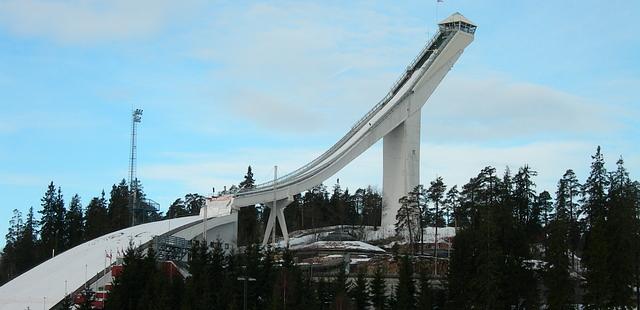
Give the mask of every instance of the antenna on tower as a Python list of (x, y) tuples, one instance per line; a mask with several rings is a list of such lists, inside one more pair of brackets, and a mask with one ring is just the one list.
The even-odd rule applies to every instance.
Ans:
[(129, 179), (130, 200), (131, 220), (131, 226), (135, 226), (135, 212), (137, 204), (137, 197), (138, 183), (136, 175), (136, 166), (137, 152), (136, 148), (137, 128), (137, 123), (141, 123), (141, 118), (143, 111), (142, 109), (136, 109), (132, 111), (132, 120), (131, 143), (130, 156)]

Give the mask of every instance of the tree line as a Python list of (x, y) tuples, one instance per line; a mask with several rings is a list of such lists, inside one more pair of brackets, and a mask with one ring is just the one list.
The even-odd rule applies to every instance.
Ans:
[[(293, 196), (293, 202), (284, 210), (284, 214), (288, 230), (293, 231), (340, 225), (359, 226), (370, 226), (379, 227), (382, 213), (382, 196), (377, 190), (370, 186), (366, 188), (358, 188), (351, 194), (348, 188), (343, 189), (338, 180), (330, 192), (324, 184), (318, 185), (303, 193)], [(258, 242), (264, 232), (270, 212), (269, 208), (263, 205), (242, 207), (239, 211), (238, 245), (247, 245)], [(250, 165), (243, 179), (238, 185), (238, 188), (250, 189), (256, 185)]]
[[(551, 309), (574, 309), (579, 303), (589, 309), (627, 309), (640, 304), (640, 212), (640, 182), (631, 180), (621, 157), (612, 171), (607, 171), (599, 146), (592, 158), (589, 175), (582, 184), (572, 169), (563, 173), (554, 192), (536, 190), (536, 171), (528, 166), (521, 167), (513, 174), (509, 168), (500, 177), (494, 167), (486, 167), (462, 186), (448, 188), (441, 177), (426, 186), (420, 186), (401, 198), (396, 227), (398, 234), (408, 235), (409, 249), (396, 258), (400, 263), (398, 286), (390, 288), (363, 275), (348, 283), (340, 280), (313, 280), (300, 271), (285, 251), (276, 262), (274, 253), (261, 251), (251, 245), (245, 254), (228, 255), (220, 249), (193, 248), (188, 267), (191, 274), (173, 305), (199, 310), (196, 304), (184, 305), (197, 299), (184, 297), (207, 295), (206, 300), (212, 304), (228, 303), (238, 308), (242, 284), (236, 278), (241, 274), (249, 274), (263, 290), (252, 290), (254, 309), (293, 303), (302, 296), (308, 296), (301, 303), (312, 302), (316, 305), (302, 305), (318, 309), (338, 308), (336, 302), (343, 299), (340, 309), (355, 308), (361, 299), (379, 309), (429, 309), (437, 304), (440, 308), (529, 309), (544, 307)], [(322, 185), (295, 197), (294, 202), (285, 213), (290, 230), (306, 229), (331, 225), (380, 225), (381, 196), (372, 189), (357, 190), (352, 196), (337, 183), (331, 194)], [(415, 254), (423, 251), (422, 230), (428, 226), (452, 226), (457, 228), (447, 273), (433, 281), (412, 263)], [(4, 255), (24, 255), (21, 244), (41, 244), (41, 252), (73, 244), (70, 232), (52, 225), (47, 235), (61, 237), (37, 238), (38, 226), (31, 210), (23, 223), (20, 215), (12, 219), (2, 262), (2, 275), (8, 275)], [(201, 203), (201, 196), (193, 195), (175, 201), (167, 215), (171, 217), (187, 215), (198, 210), (192, 205)], [(268, 217), (268, 208), (241, 208), (240, 221), (264, 223)], [(42, 202), (60, 215), (61, 193), (51, 184)], [(246, 230), (247, 244), (253, 244), (259, 224), (239, 227)], [(253, 177), (250, 167), (240, 187), (253, 187)], [(86, 208), (83, 235), (85, 239), (89, 228)], [(289, 287), (302, 293), (280, 293)], [(71, 203), (63, 218), (73, 220), (74, 216), (65, 216), (72, 210)], [(102, 194), (101, 203), (107, 210), (109, 206)], [(50, 216), (52, 223), (60, 217)], [(45, 226), (40, 224), (40, 235)]]
[[(84, 208), (80, 196), (75, 193), (66, 204), (61, 187), (57, 187), (53, 182), (49, 184), (41, 200), (40, 210), (36, 211), (30, 206), (25, 218), (18, 209), (14, 209), (5, 238), (6, 242), (0, 261), (0, 285), (16, 277), (47, 259), (84, 242), (121, 229), (131, 226), (132, 222), (131, 205), (131, 191), (127, 181), (123, 180), (117, 184), (112, 185), (108, 198), (103, 190), (99, 196), (93, 197)], [(137, 202), (134, 214), (136, 224), (187, 215), (197, 214), (204, 203), (204, 197), (197, 194), (187, 194), (184, 199), (178, 199), (164, 217), (146, 198), (142, 185), (138, 182), (137, 187)], [(182, 204), (176, 208), (177, 202)], [(36, 212), (40, 215), (37, 219)]]
[[(345, 276), (340, 273), (332, 279), (313, 279), (303, 272), (299, 279), (277, 278), (265, 282), (263, 265), (274, 266), (273, 260), (250, 246), (248, 252), (228, 259), (223, 265), (230, 274), (218, 273), (209, 274), (201, 268), (193, 270), (192, 277), (187, 279), (185, 289), (200, 287), (193, 296), (200, 296), (215, 287), (227, 292), (211, 297), (217, 309), (240, 308), (241, 283), (233, 280), (244, 272), (257, 279), (255, 285), (260, 288), (251, 292), (252, 309), (303, 307), (319, 309), (380, 309), (466, 309), (471, 308), (494, 309), (576, 309), (580, 306), (587, 309), (629, 309), (640, 304), (640, 214), (640, 182), (631, 180), (622, 158), (617, 161), (614, 169), (608, 172), (599, 146), (592, 158), (589, 175), (582, 184), (572, 169), (564, 171), (554, 192), (536, 190), (537, 171), (526, 165), (513, 173), (508, 167), (500, 177), (494, 167), (485, 167), (465, 185), (448, 188), (440, 176), (427, 186), (419, 186), (401, 198), (396, 227), (399, 234), (408, 235), (409, 245), (406, 251), (393, 258), (399, 265), (397, 286), (389, 287), (381, 276), (385, 271), (378, 268), (375, 274), (359, 274), (350, 281), (344, 281)], [(313, 220), (326, 225), (363, 225), (365, 212), (357, 208), (359, 200), (336, 184), (331, 195), (322, 185), (296, 197), (288, 222), (299, 228), (314, 228)], [(423, 231), (428, 226), (434, 227), (451, 226), (457, 228), (448, 270), (441, 276), (434, 277), (414, 263), (421, 260)], [(285, 283), (292, 284), (306, 298), (302, 304), (295, 303), (302, 295), (281, 293)], [(282, 262), (275, 264), (278, 276), (299, 268), (294, 264)], [(201, 255), (219, 255), (202, 250)], [(224, 261), (219, 257), (202, 261)], [(249, 272), (241, 267), (254, 268)], [(198, 280), (202, 271), (206, 276)]]
[(618, 160), (614, 171), (608, 172), (599, 146), (595, 153), (588, 178), (581, 185), (573, 170), (567, 170), (559, 180), (554, 199), (548, 191), (536, 192), (534, 178), (537, 172), (527, 166), (521, 167), (513, 177), (508, 169), (502, 177), (497, 177), (494, 167), (486, 167), (466, 184), (456, 199), (453, 216), (460, 228), (454, 240), (454, 251), (450, 261), (448, 279), (449, 288), (448, 303), (453, 308), (520, 309), (538, 309), (542, 304), (551, 309), (574, 309), (579, 303), (589, 309), (631, 309), (632, 305), (640, 306), (640, 229), (640, 183), (630, 179), (622, 158)]
[(337, 309), (349, 310), (382, 309), (428, 309), (445, 305), (443, 290), (432, 290), (427, 274), (422, 271), (416, 271), (411, 256), (396, 256), (399, 266), (398, 285), (391, 289), (386, 283), (384, 270), (380, 267), (376, 268), (374, 274), (368, 275), (363, 272), (348, 277), (343, 264), (332, 276), (313, 279), (309, 271), (296, 264), (293, 253), (287, 250), (277, 252), (270, 248), (260, 248), (256, 245), (249, 245), (243, 253), (226, 252), (218, 242), (209, 248), (195, 242), (189, 253), (188, 266), (189, 276), (185, 279), (164, 272), (156, 262), (152, 247), (146, 250), (130, 248), (124, 254), (123, 273), (115, 279), (113, 288), (107, 300), (105, 309), (133, 310), (138, 309), (180, 309), (184, 310), (225, 309), (243, 309), (245, 301), (247, 309), (306, 309), (310, 310)]

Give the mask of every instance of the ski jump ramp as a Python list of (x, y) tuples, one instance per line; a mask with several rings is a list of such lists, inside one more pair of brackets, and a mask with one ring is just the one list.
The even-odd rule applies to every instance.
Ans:
[(102, 272), (127, 250), (129, 246), (138, 247), (148, 244), (157, 236), (169, 236), (181, 238), (188, 240), (203, 240), (205, 235), (207, 241), (221, 241), (235, 247), (237, 232), (237, 212), (233, 212), (231, 204), (232, 200), (231, 195), (206, 199), (206, 206), (202, 208), (199, 215), (178, 218), (143, 224), (116, 231), (86, 242), (64, 252), (42, 263), (0, 287), (0, 310), (33, 309), (51, 308), (57, 304), (67, 295), (81, 288), (97, 274)]
[(114, 232), (84, 243), (46, 261), (0, 287), (0, 310), (51, 308), (62, 300), (65, 295), (83, 286), (87, 280), (106, 268), (108, 254), (115, 255), (131, 245), (140, 246), (146, 244), (156, 236), (173, 236), (190, 240), (202, 238), (206, 235), (207, 240), (223, 239), (235, 244), (237, 229), (237, 208), (264, 203), (272, 208), (262, 244), (266, 244), (277, 219), (283, 232), (285, 244), (289, 244), (283, 210), (292, 200), (293, 195), (303, 192), (322, 183), (344, 167), (378, 141), (383, 138), (383, 204), (382, 227), (393, 226), (399, 205), (398, 200), (419, 184), (420, 137), (421, 108), (466, 48), (473, 41), (476, 25), (457, 12), (439, 23), (439, 31), (411, 63), (386, 96), (352, 127), (350, 131), (328, 150), (317, 158), (293, 172), (249, 189), (241, 189), (232, 195), (208, 200), (200, 215), (167, 220), (139, 225)]
[(0, 287), (0, 310), (35, 309), (48, 309), (59, 303), (66, 294), (70, 294), (82, 287), (97, 274), (105, 270), (113, 262), (108, 259), (108, 255), (114, 259), (121, 256), (130, 244), (137, 248), (151, 242), (154, 236), (171, 236), (183, 238), (189, 240), (202, 240), (205, 229), (208, 241), (223, 240), (230, 243), (234, 243), (237, 230), (237, 213), (231, 213), (230, 203), (224, 202), (229, 208), (208, 201), (209, 216), (199, 215), (166, 220), (139, 225), (113, 232), (84, 243), (66, 251), (44, 262)]
[(340, 170), (378, 141), (383, 138), (383, 196), (382, 227), (394, 226), (397, 211), (400, 206), (398, 200), (416, 187), (419, 183), (421, 108), (437, 87), (468, 45), (473, 41), (476, 28), (474, 24), (459, 13), (455, 13), (439, 23), (439, 31), (426, 45), (394, 85), (386, 96), (352, 127), (350, 131), (328, 150), (317, 158), (298, 169), (273, 181), (261, 184), (249, 189), (240, 189), (234, 196), (233, 205), (239, 207), (265, 203), (272, 209), (263, 241), (266, 245), (277, 217), (287, 245), (288, 239), (283, 210), (292, 200), (293, 195), (303, 192), (322, 183)]

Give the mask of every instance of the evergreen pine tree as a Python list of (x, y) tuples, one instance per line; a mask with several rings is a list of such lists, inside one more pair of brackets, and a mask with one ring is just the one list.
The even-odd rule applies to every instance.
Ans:
[(24, 226), (21, 212), (14, 208), (12, 217), (9, 222), (8, 232), (5, 237), (6, 243), (2, 255), (2, 271), (5, 279), (9, 280), (19, 275), (21, 272), (19, 265), (17, 253), (19, 249), (19, 244)]
[(640, 182), (634, 181), (631, 188), (634, 192), (635, 210), (636, 217), (635, 218), (635, 234), (634, 252), (635, 258), (633, 266), (634, 270), (635, 301), (636, 309), (640, 309)]
[(474, 307), (481, 309), (486, 307), (478, 303), (484, 291), (483, 288), (485, 281), (480, 275), (479, 256), (480, 249), (476, 244), (481, 237), (472, 227), (461, 229), (456, 235), (453, 244), (455, 250), (450, 259), (448, 278), (449, 286), (449, 298), (448, 305), (450, 309), (462, 309)]
[(324, 279), (325, 278), (321, 278), (318, 282), (317, 285), (317, 292), (318, 300), (320, 305), (320, 309), (329, 309), (330, 305), (334, 302), (333, 297), (331, 286), (329, 282), (328, 284)]
[(599, 146), (598, 145), (596, 152), (592, 157), (593, 161), (591, 165), (591, 171), (589, 177), (582, 186), (583, 204), (583, 210), (586, 214), (585, 220), (586, 220), (588, 226), (593, 225), (593, 222), (606, 218), (606, 192), (609, 185), (608, 178), (603, 155)]
[(396, 233), (403, 236), (407, 236), (405, 233), (408, 233), (408, 239), (410, 246), (412, 252), (415, 251), (414, 240), (415, 242), (415, 232), (416, 228), (419, 224), (419, 215), (420, 211), (417, 202), (413, 196), (404, 196), (399, 199), (399, 202), (401, 205), (396, 215), (396, 223), (395, 225)]
[(460, 209), (459, 192), (456, 184), (450, 188), (446, 195), (444, 206), (445, 213), (447, 218), (447, 226), (452, 226), (456, 228), (458, 227), (458, 219), (461, 215), (459, 214), (461, 210)]
[(571, 193), (568, 187), (567, 172), (558, 183), (558, 188), (556, 192), (555, 212), (554, 217), (546, 228), (547, 236), (545, 243), (545, 259), (547, 263), (544, 269), (544, 283), (547, 289), (547, 304), (554, 309), (572, 309), (569, 305), (574, 303), (574, 290), (575, 284), (570, 275), (570, 270), (572, 270), (574, 253), (571, 249), (571, 225), (572, 221), (571, 202)]
[(346, 207), (342, 200), (342, 196), (343, 192), (339, 182), (334, 185), (332, 194), (329, 199), (329, 206), (330, 216), (329, 220), (326, 224), (330, 226), (337, 225), (342, 225), (345, 218), (346, 212), (345, 207)]
[[(114, 231), (131, 226), (131, 205), (129, 187), (124, 179), (119, 184), (113, 185), (110, 194), (109, 202), (107, 208), (107, 213), (110, 223), (109, 231)], [(142, 200), (142, 195), (139, 195), (135, 198), (138, 202)], [(137, 219), (135, 223), (140, 223)]]
[(592, 157), (591, 172), (583, 187), (583, 208), (586, 214), (585, 221), (587, 229), (585, 236), (585, 246), (582, 261), (583, 265), (586, 269), (584, 275), (586, 292), (584, 299), (589, 308), (605, 308), (609, 303), (610, 299), (609, 290), (609, 281), (608, 258), (610, 249), (607, 243), (607, 228), (606, 217), (607, 213), (606, 202), (606, 190), (609, 186), (606, 170), (604, 166), (604, 159), (599, 146)]
[(187, 210), (183, 200), (180, 198), (178, 198), (171, 204), (167, 211), (165, 218), (169, 219), (174, 218), (182, 217), (184, 216), (188, 216), (189, 214)]
[(358, 272), (357, 277), (351, 288), (350, 293), (354, 305), (354, 309), (360, 310), (364, 310), (369, 309), (370, 305), (370, 298), (368, 285), (365, 276), (365, 272)]
[(575, 268), (575, 257), (580, 241), (584, 226), (580, 224), (579, 218), (582, 212), (578, 197), (581, 195), (581, 186), (573, 170), (568, 169), (564, 174), (561, 180), (564, 184), (563, 191), (563, 198), (567, 207), (567, 211), (569, 215), (569, 245), (571, 260), (571, 265), (574, 270)]
[(85, 240), (90, 240), (103, 235), (109, 231), (110, 224), (109, 223), (107, 212), (105, 194), (103, 190), (99, 199), (97, 196), (93, 198), (87, 207), (85, 213)]
[(415, 239), (419, 241), (420, 247), (420, 254), (423, 255), (424, 253), (424, 230), (428, 225), (433, 223), (434, 215), (428, 207), (428, 193), (426, 189), (421, 185), (417, 185), (412, 191), (407, 194), (407, 196), (411, 202), (415, 203), (418, 213), (417, 227), (416, 232), (417, 236)]
[(254, 187), (255, 185), (255, 181), (251, 166), (248, 166), (246, 176), (245, 174), (244, 179), (243, 181), (239, 183), (239, 187), (241, 190), (244, 189), (250, 189)]
[(519, 169), (518, 173), (514, 176), (514, 197), (515, 211), (517, 215), (517, 220), (519, 224), (525, 227), (527, 238), (526, 242), (531, 243), (538, 239), (542, 230), (541, 211), (537, 203), (536, 204), (537, 196), (535, 190), (536, 185), (533, 181), (533, 177), (537, 175), (536, 171), (532, 170), (529, 166), (525, 165)]
[(34, 212), (33, 207), (30, 207), (25, 220), (24, 229), (23, 229), (19, 248), (17, 252), (17, 259), (20, 265), (19, 267), (21, 271), (27, 271), (41, 261), (41, 259), (38, 255), (37, 222), (34, 218)]
[(374, 274), (374, 277), (371, 283), (370, 290), (371, 288), (372, 304), (374, 309), (378, 310), (382, 310), (386, 309), (386, 286), (383, 272), (382, 267), (378, 266)]
[(632, 288), (634, 284), (634, 273), (636, 233), (635, 208), (635, 193), (627, 171), (624, 166), (624, 162), (621, 157), (617, 162), (617, 170), (610, 175), (608, 199), (608, 214), (606, 228), (607, 244), (609, 248), (607, 263), (609, 281), (608, 296), (610, 296), (609, 307), (623, 309), (632, 307)]
[(186, 205), (186, 208), (189, 213), (189, 215), (198, 215), (200, 211), (200, 210), (205, 204), (205, 200), (204, 196), (197, 194), (190, 193), (186, 195), (184, 200)]
[[(561, 210), (558, 210), (554, 219), (547, 225), (546, 229), (548, 233), (546, 243), (545, 259), (547, 263), (544, 270), (544, 283), (547, 290), (547, 303), (551, 309), (569, 309), (569, 305), (572, 304), (573, 298), (574, 283), (569, 274), (569, 261), (568, 250), (569, 222), (568, 213)], [(561, 181), (560, 188), (564, 185)], [(559, 192), (563, 190), (559, 188)]]
[(375, 230), (380, 226), (382, 211), (382, 198), (381, 194), (370, 186), (368, 186), (364, 193), (363, 200), (364, 204), (363, 215), (363, 221), (364, 225), (373, 226)]
[(434, 307), (433, 292), (429, 282), (428, 274), (425, 270), (421, 270), (420, 275), (419, 283), (420, 289), (419, 294), (417, 300), (417, 309), (433, 309)]
[(40, 210), (41, 216), (40, 224), (41, 228), (41, 237), (43, 249), (45, 256), (50, 256), (55, 250), (55, 253), (59, 253), (66, 249), (65, 238), (65, 221), (64, 217), (66, 212), (62, 194), (60, 187), (56, 190), (55, 186), (52, 181), (49, 185), (45, 194), (41, 200), (42, 210)]
[[(213, 301), (210, 294), (205, 294), (205, 292), (210, 292), (208, 279), (210, 278), (209, 271), (213, 269), (208, 266), (211, 262), (207, 253), (207, 249), (202, 243), (193, 243), (190, 249), (188, 257), (188, 269), (190, 276), (186, 279), (184, 299), (182, 301), (182, 309), (188, 309), (203, 310), (207, 308), (207, 303), (211, 305)], [(220, 274), (216, 274), (218, 280), (220, 280)]]
[(22, 218), (22, 214), (18, 209), (14, 209), (12, 213), (12, 217), (9, 222), (8, 232), (5, 237), (6, 243), (9, 244), (16, 244), (19, 240), (24, 228), (24, 223)]
[(396, 305), (395, 309), (404, 309), (408, 310), (415, 309), (415, 285), (413, 279), (413, 264), (412, 260), (409, 256), (405, 255), (400, 258), (399, 265), (399, 274), (398, 285), (396, 289)]
[(65, 217), (67, 229), (66, 231), (67, 235), (66, 238), (68, 241), (70, 248), (82, 243), (84, 235), (84, 224), (83, 211), (80, 198), (76, 193), (72, 198), (69, 204), (69, 208)]
[(263, 253), (262, 267), (260, 271), (258, 280), (256, 284), (260, 287), (264, 289), (266, 293), (263, 299), (263, 304), (268, 305), (272, 298), (272, 294), (270, 294), (273, 288), (273, 283), (275, 279), (274, 254), (271, 248), (267, 246)]
[(333, 288), (332, 293), (334, 301), (334, 309), (346, 309), (349, 305), (349, 301), (347, 291), (348, 286), (345, 267), (344, 262), (339, 268), (338, 273), (332, 284)]
[(446, 186), (443, 182), (442, 177), (437, 177), (436, 180), (431, 182), (428, 190), (427, 191), (427, 196), (433, 207), (434, 220), (433, 224), (435, 228), (434, 243), (434, 275), (437, 276), (438, 274), (437, 262), (438, 256), (438, 226), (444, 226), (444, 221), (442, 218), (442, 205), (444, 205), (444, 195), (446, 190)]
[(538, 208), (542, 214), (542, 223), (546, 226), (553, 217), (554, 216), (553, 211), (553, 203), (551, 195), (548, 191), (543, 191), (538, 195), (537, 200)]
[(359, 209), (362, 206), (357, 204), (362, 202), (357, 200), (362, 197), (355, 197), (350, 193), (348, 188), (344, 190), (344, 191), (340, 198), (341, 203), (344, 207), (344, 224), (351, 226), (352, 228), (357, 225), (362, 225), (362, 218)]

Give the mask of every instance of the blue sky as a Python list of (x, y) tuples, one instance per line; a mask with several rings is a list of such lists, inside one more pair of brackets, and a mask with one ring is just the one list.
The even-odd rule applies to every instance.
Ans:
[[(270, 179), (276, 164), (284, 174), (313, 159), (332, 144), (383, 95), (434, 32), (436, 21), (458, 10), (479, 26), (475, 39), (423, 109), (421, 182), (427, 183), (440, 174), (448, 184), (462, 184), (486, 165), (516, 168), (526, 163), (539, 171), (538, 190), (552, 190), (565, 169), (573, 168), (584, 181), (595, 146), (602, 145), (610, 170), (621, 154), (635, 179), (640, 168), (638, 118), (640, 114), (640, 38), (637, 25), (640, 1), (446, 1), (438, 5), (433, 1), (380, 2), (360, 1), (277, 2), (124, 0), (104, 1), (64, 1), (2, 0), (0, 4), (0, 231), (5, 232), (12, 209), (37, 208), (49, 181), (61, 186), (67, 201), (77, 192), (85, 203), (127, 175), (131, 107), (145, 109), (139, 132), (138, 174), (149, 197), (161, 203), (163, 212), (172, 201), (190, 192), (206, 193), (240, 181), (248, 165), (252, 165), (258, 182)], [(337, 177), (348, 187), (371, 185), (381, 187), (381, 147), (379, 143), (326, 183), (332, 185)]]

